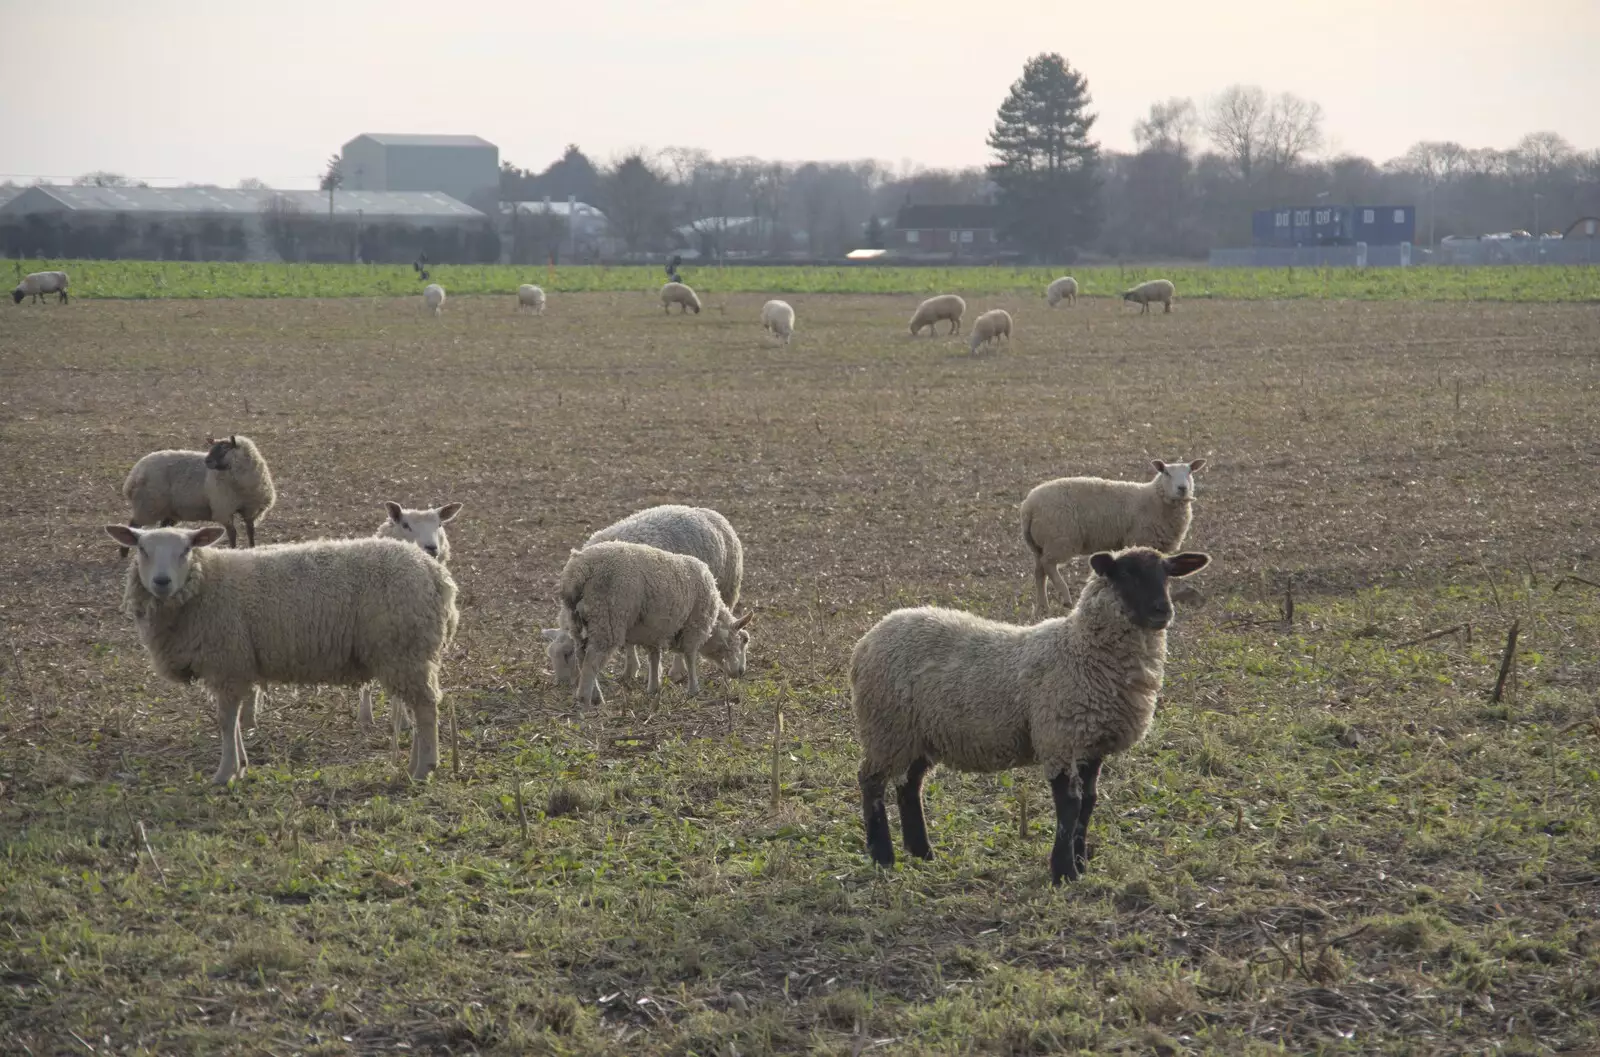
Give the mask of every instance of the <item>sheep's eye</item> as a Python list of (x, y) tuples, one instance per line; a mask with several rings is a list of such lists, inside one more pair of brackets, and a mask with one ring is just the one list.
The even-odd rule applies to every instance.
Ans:
[(402, 528), (410, 532), (411, 528), (408, 522), (402, 521)]

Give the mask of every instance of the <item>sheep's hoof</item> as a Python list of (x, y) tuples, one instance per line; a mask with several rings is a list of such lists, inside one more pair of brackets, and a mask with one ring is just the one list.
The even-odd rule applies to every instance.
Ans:
[(237, 778), (242, 779), (244, 772), (242, 768), (235, 772), (221, 768), (212, 776), (211, 783), (217, 786), (225, 786), (229, 785), (231, 781)]

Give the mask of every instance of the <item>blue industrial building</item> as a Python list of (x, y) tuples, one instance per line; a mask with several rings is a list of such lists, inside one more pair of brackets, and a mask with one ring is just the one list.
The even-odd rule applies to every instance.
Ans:
[(1253, 244), (1262, 247), (1298, 247), (1352, 245), (1363, 242), (1371, 246), (1396, 246), (1414, 241), (1416, 219), (1414, 206), (1321, 205), (1308, 207), (1285, 207), (1255, 211), (1252, 220)]

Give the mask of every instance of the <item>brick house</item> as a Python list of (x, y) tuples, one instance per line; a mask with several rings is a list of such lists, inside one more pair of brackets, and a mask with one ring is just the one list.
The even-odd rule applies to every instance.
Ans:
[(992, 205), (971, 204), (967, 205), (906, 205), (899, 210), (888, 248), (900, 255), (991, 255), (1000, 248), (998, 208)]

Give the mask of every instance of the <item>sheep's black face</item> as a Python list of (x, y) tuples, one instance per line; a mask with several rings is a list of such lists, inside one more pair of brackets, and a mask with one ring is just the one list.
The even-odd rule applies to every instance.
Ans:
[(205, 465), (210, 469), (219, 470), (227, 470), (229, 463), (229, 457), (236, 446), (231, 439), (224, 439), (212, 443), (205, 458)]
[(22, 290), (17, 289), (12, 291), (13, 303), (20, 304), (26, 295)]
[(1115, 555), (1103, 552), (1091, 556), (1091, 567), (1095, 574), (1107, 580), (1116, 593), (1130, 620), (1135, 626), (1148, 630), (1163, 630), (1169, 626), (1173, 617), (1173, 607), (1168, 593), (1169, 579), (1190, 575), (1209, 563), (1209, 555), (1189, 552), (1168, 557), (1150, 548), (1131, 548)]

